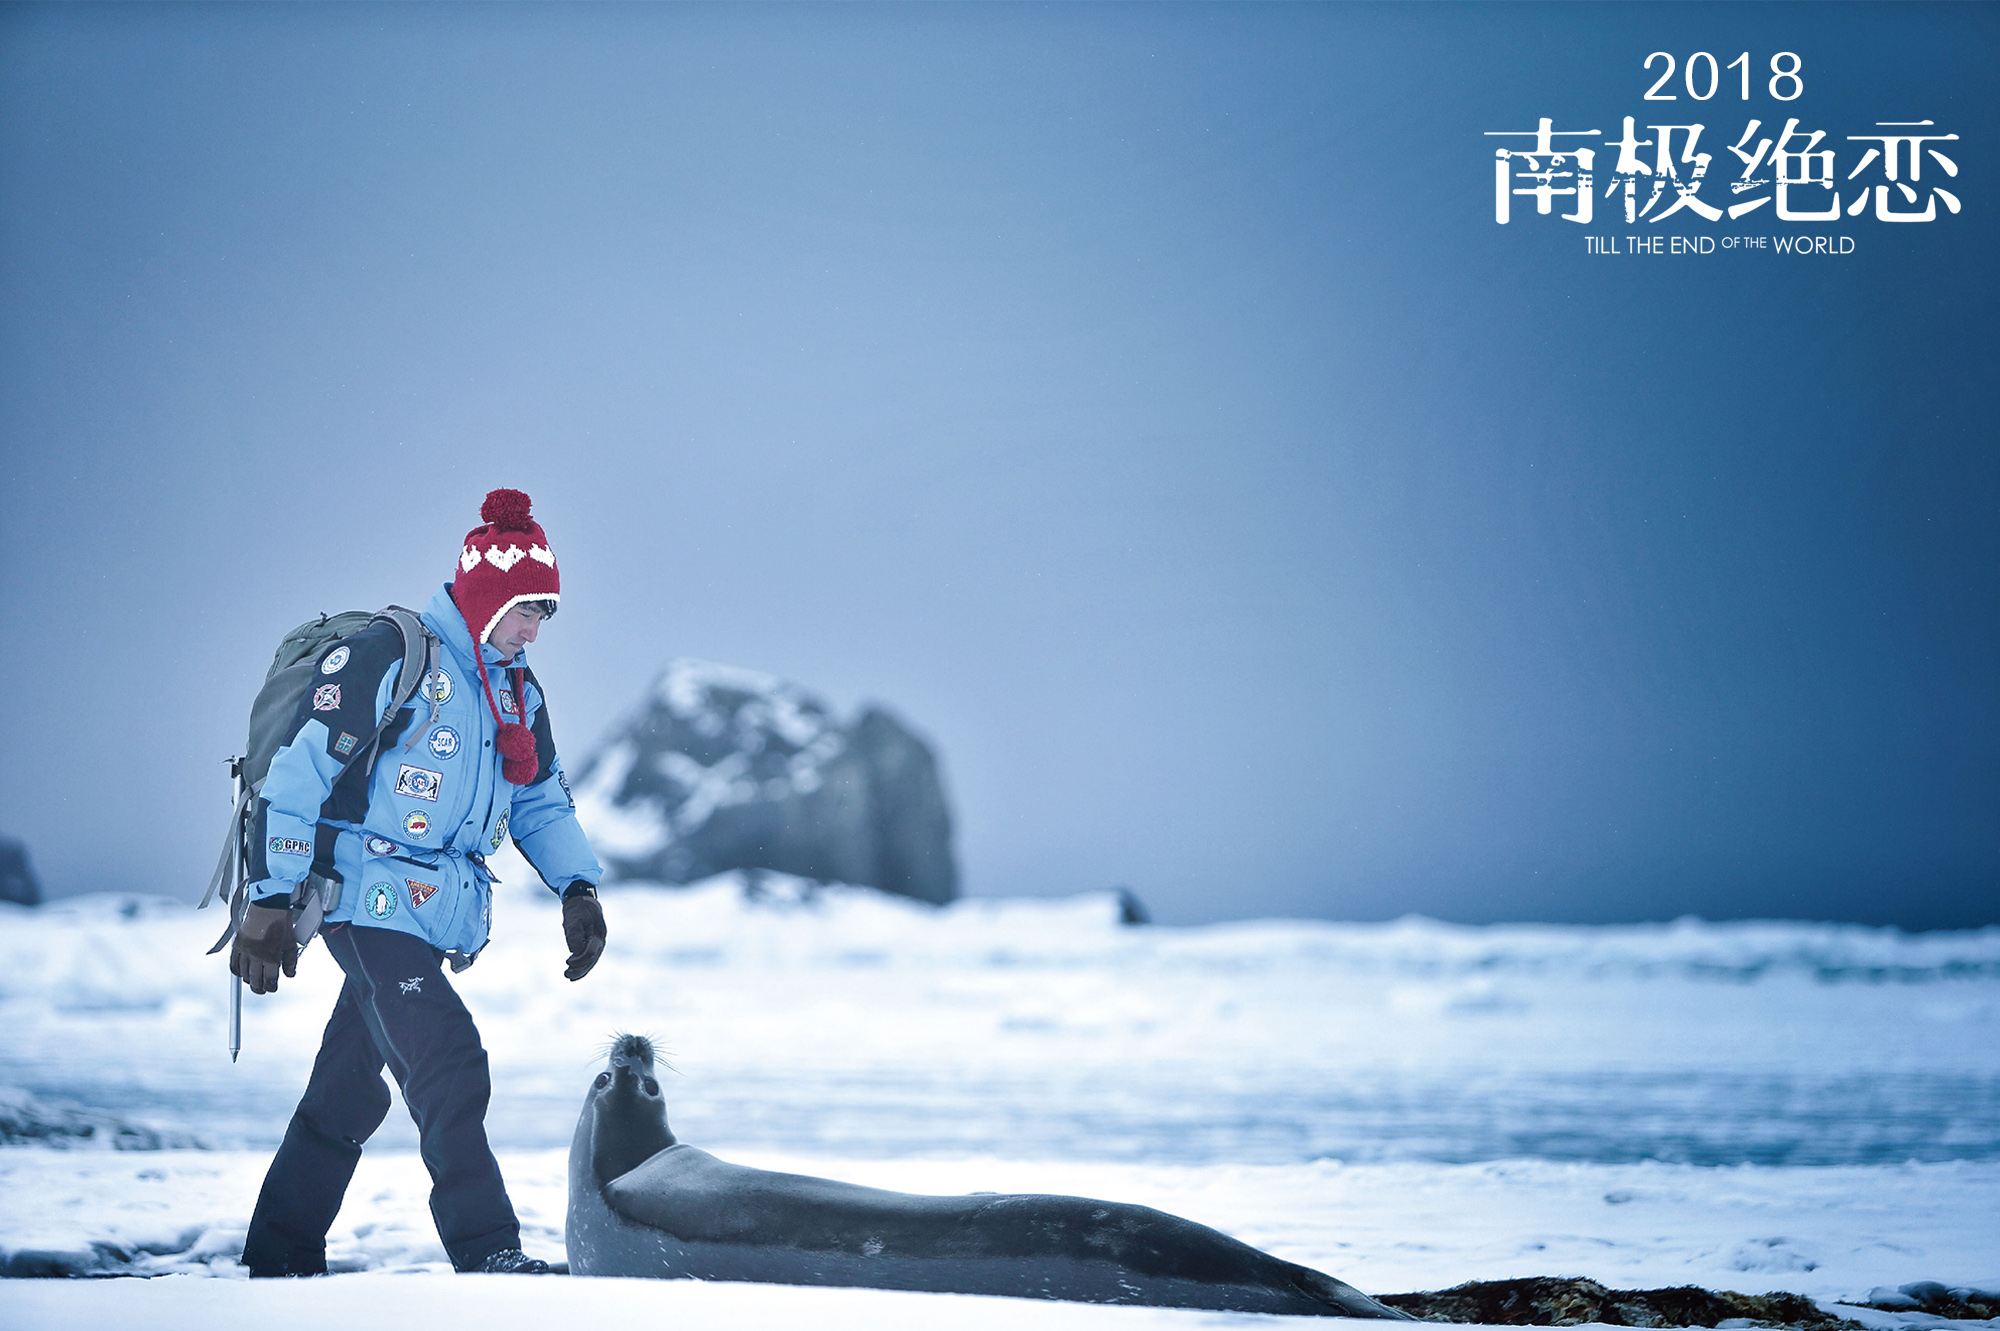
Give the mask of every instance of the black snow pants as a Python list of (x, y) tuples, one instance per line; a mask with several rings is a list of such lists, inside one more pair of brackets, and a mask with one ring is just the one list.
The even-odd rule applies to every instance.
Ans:
[(381, 1074), (387, 1064), (419, 1130), (421, 1155), (433, 1181), (430, 1207), (442, 1242), (456, 1270), (475, 1269), (494, 1252), (519, 1246), (519, 1225), (483, 1127), (490, 1091), (488, 1061), (473, 1020), (439, 966), (442, 954), (415, 936), (384, 928), (332, 924), (321, 935), (346, 977), (308, 1083), (261, 1189), (242, 1255), (253, 1276), (321, 1274), (325, 1271), (325, 1240), (367, 1139), (384, 1120), (392, 1102)]

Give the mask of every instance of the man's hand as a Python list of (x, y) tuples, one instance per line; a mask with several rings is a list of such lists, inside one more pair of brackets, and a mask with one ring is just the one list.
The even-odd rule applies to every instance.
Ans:
[(606, 944), (606, 927), (602, 910), (592, 886), (578, 881), (566, 889), (562, 901), (563, 934), (570, 951), (564, 975), (571, 982), (580, 979), (592, 969), (603, 952)]
[(295, 977), (298, 948), (289, 909), (250, 904), (234, 937), (230, 958), (230, 972), (247, 982), (254, 994), (274, 993), (278, 987), (280, 971), (287, 977)]

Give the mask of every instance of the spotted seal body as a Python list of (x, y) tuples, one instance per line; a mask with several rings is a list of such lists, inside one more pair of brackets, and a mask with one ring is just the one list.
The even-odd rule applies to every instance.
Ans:
[(1148, 1207), (1075, 1197), (1025, 1194), (915, 1195), (730, 1164), (673, 1138), (653, 1071), (653, 1050), (642, 1037), (621, 1036), (586, 1099), (570, 1152), (567, 1242), (571, 1274), (835, 1285), (1287, 1314), (1410, 1319), (1336, 1279), (1262, 1252), (1218, 1231)]

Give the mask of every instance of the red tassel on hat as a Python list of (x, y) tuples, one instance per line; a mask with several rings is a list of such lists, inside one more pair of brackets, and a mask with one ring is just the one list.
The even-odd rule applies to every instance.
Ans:
[(501, 725), (496, 740), (496, 746), (503, 758), (502, 773), (505, 780), (515, 785), (524, 786), (532, 783), (539, 768), (536, 743), (533, 735), (527, 726), (515, 723)]
[[(532, 784), (539, 770), (536, 741), (530, 729), (524, 724), (505, 720), (496, 701), (486, 672), (483, 668), (479, 674), (496, 726), (496, 748), (502, 758), (502, 777), (511, 784), (525, 786)], [(511, 675), (515, 705), (523, 709), (527, 706), (524, 672), (515, 670)]]

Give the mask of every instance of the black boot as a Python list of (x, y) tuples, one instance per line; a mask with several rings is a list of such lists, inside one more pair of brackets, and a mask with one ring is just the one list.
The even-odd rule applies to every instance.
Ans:
[(478, 1274), (519, 1274), (540, 1275), (553, 1273), (550, 1264), (545, 1261), (528, 1257), (519, 1248), (505, 1248), (491, 1254), (475, 1269)]

